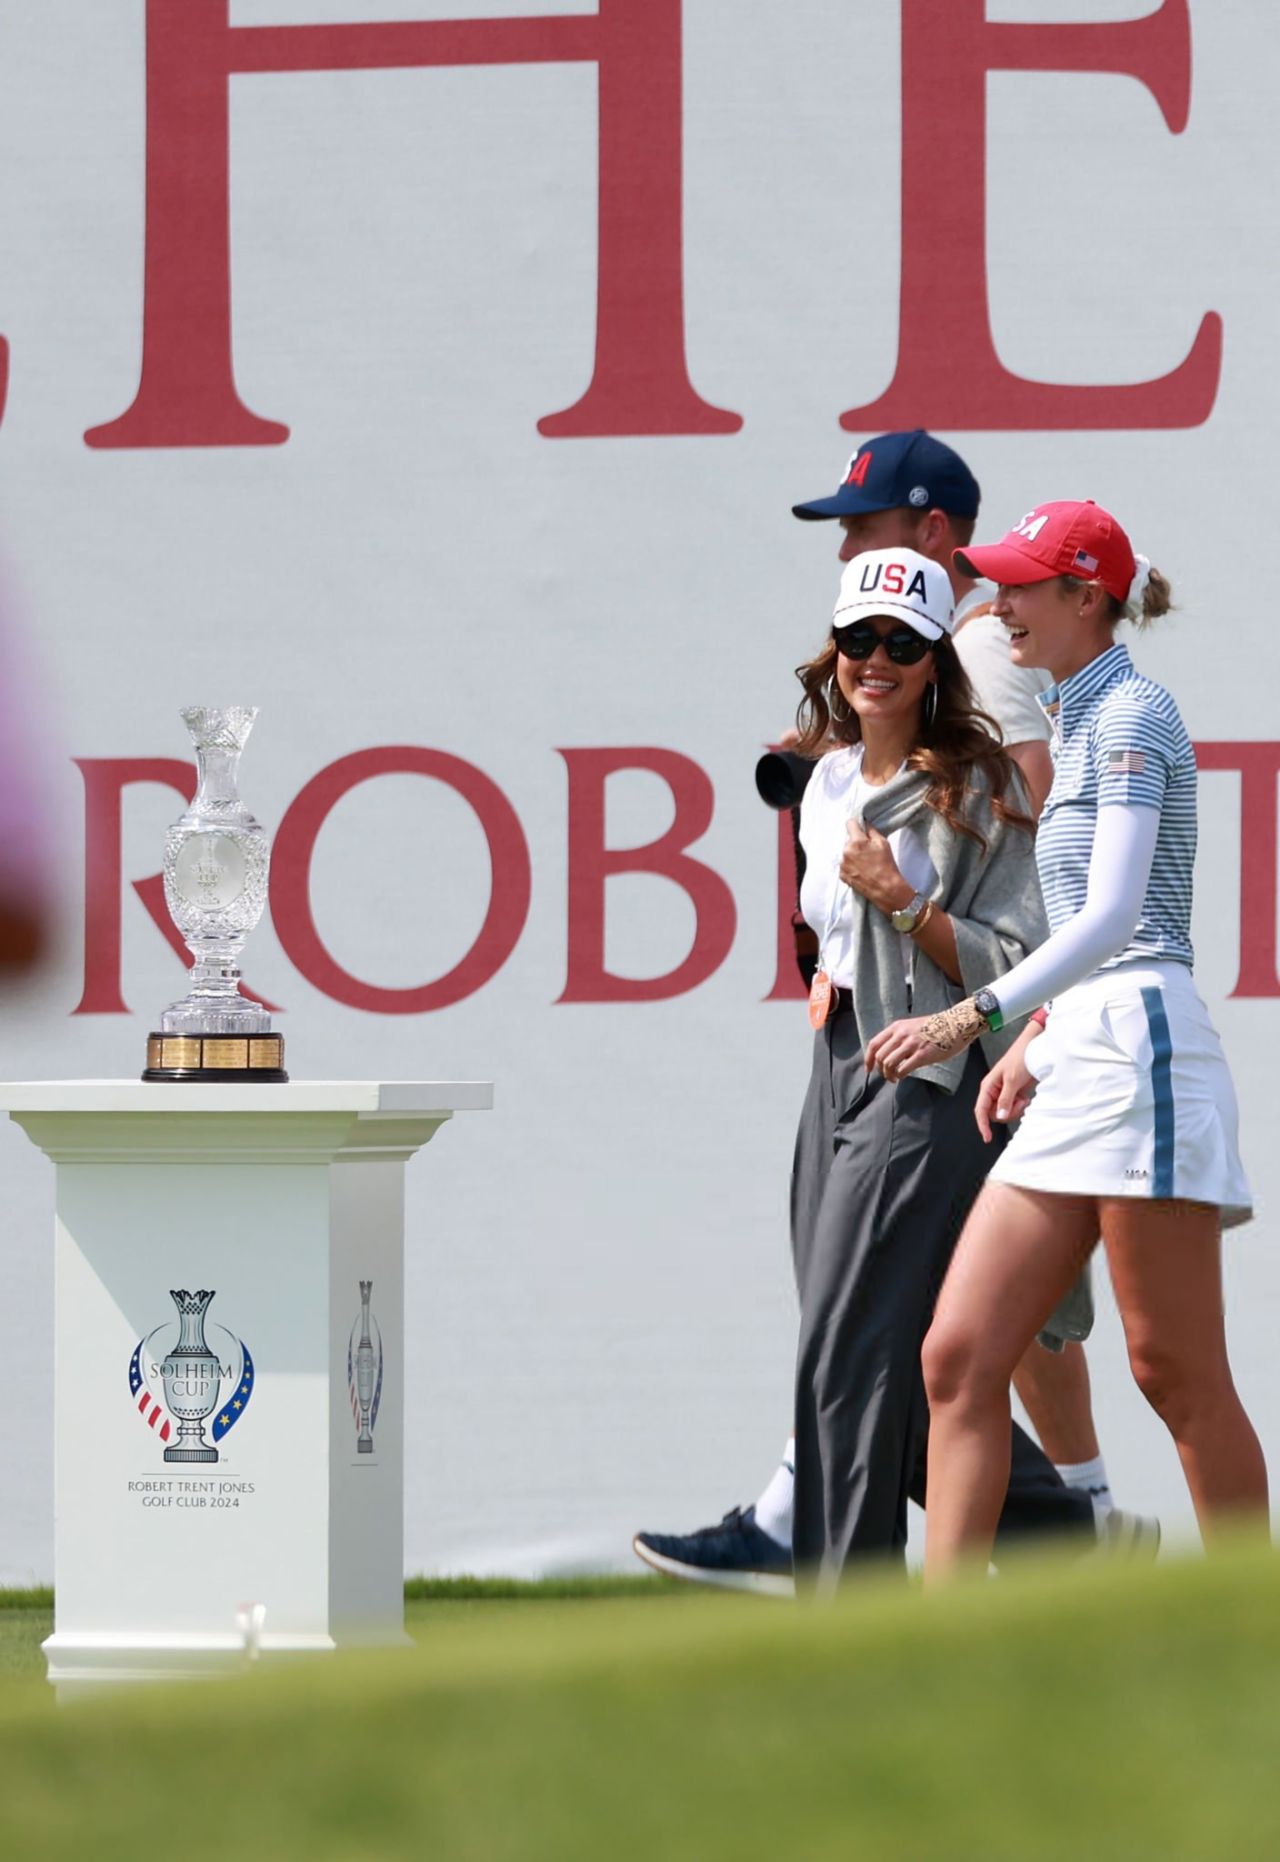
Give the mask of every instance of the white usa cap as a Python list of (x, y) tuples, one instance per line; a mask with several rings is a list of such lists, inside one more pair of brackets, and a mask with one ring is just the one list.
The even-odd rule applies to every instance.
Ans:
[(952, 633), (954, 622), (953, 588), (947, 572), (938, 564), (910, 548), (892, 548), (863, 552), (844, 566), (832, 627), (846, 627), (861, 619), (883, 616), (904, 621), (929, 641)]

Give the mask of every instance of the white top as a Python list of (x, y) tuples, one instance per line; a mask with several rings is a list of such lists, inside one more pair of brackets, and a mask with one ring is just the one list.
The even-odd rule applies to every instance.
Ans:
[(961, 602), (956, 612), (956, 631), (953, 637), (957, 655), (972, 685), (979, 708), (991, 716), (1000, 727), (1006, 745), (1050, 741), (1050, 727), (1037, 696), (1051, 687), (1051, 676), (1046, 670), (1020, 667), (1011, 660), (1009, 634), (1001, 622), (989, 610), (990, 593), (982, 589), (975, 589)]
[(455, 1112), (490, 1109), (494, 1090), (489, 1082), (292, 1081), (285, 1083), (235, 1083), (146, 1082), (138, 1079), (0, 1083), (0, 1111), (6, 1111), (55, 1163), (316, 1165), (352, 1158), (407, 1161)]
[[(800, 898), (802, 914), (819, 938), (821, 967), (838, 987), (853, 987), (852, 917), (852, 890), (838, 878), (848, 823), (852, 817), (862, 822), (863, 810), (879, 791), (862, 780), (863, 746), (859, 743), (821, 757), (805, 790), (800, 810), (800, 836), (807, 863)], [(890, 848), (901, 873), (913, 890), (928, 895), (937, 882), (937, 875), (921, 839), (908, 827), (888, 835)], [(915, 948), (908, 934), (901, 934), (905, 972), (910, 979)]]

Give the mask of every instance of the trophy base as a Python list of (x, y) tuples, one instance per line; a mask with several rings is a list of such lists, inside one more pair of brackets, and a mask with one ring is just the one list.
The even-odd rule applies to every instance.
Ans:
[(202, 1447), (186, 1448), (179, 1446), (166, 1448), (163, 1457), (166, 1464), (216, 1463), (219, 1459), (219, 1451), (214, 1447), (207, 1445)]
[(147, 1064), (141, 1076), (144, 1081), (212, 1083), (238, 1083), (243, 1082), (284, 1083), (289, 1079), (283, 1064), (284, 1046), (282, 1034), (180, 1036), (152, 1033), (147, 1039)]

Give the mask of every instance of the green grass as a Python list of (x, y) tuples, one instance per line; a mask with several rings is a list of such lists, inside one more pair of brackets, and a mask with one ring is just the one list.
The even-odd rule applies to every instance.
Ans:
[(34, 1609), (51, 1610), (53, 1605), (53, 1589), (47, 1585), (28, 1588), (10, 1588), (0, 1587), (0, 1612), (17, 1610), (24, 1611)]
[(428, 1857), (448, 1862), (736, 1862), (882, 1858), (951, 1862), (1269, 1859), (1280, 1854), (1276, 1745), (1280, 1714), (1280, 1563), (1243, 1550), (1210, 1563), (1035, 1569), (933, 1600), (900, 1586), (867, 1585), (830, 1608), (796, 1608), (651, 1588), (600, 1598), (433, 1591), (408, 1607), (418, 1648), (258, 1669), (236, 1682), (126, 1691), (58, 1711), (43, 1683), (23, 1676), (0, 1682), (0, 1854), (104, 1862), (170, 1846), (278, 1862)]
[(501, 1578), (454, 1577), (444, 1578), (417, 1577), (405, 1580), (406, 1602), (449, 1601), (589, 1601), (601, 1599), (646, 1598), (689, 1594), (687, 1587), (675, 1581), (643, 1575), (602, 1575), (543, 1579), (535, 1581)]
[(43, 1676), (45, 1666), (39, 1645), (53, 1628), (52, 1600), (47, 1604), (22, 1607), (9, 1603), (0, 1610), (0, 1680), (6, 1680), (14, 1676)]
[[(682, 1584), (653, 1576), (603, 1575), (530, 1581), (502, 1578), (412, 1578), (405, 1580), (406, 1624), (411, 1634), (424, 1635), (438, 1622), (455, 1616), (475, 1617), (475, 1604), (590, 1603), (603, 1599), (696, 1599), (697, 1594)], [(40, 1645), (53, 1629), (53, 1588), (42, 1586), (28, 1589), (0, 1588), (0, 1676), (43, 1678), (46, 1668)]]

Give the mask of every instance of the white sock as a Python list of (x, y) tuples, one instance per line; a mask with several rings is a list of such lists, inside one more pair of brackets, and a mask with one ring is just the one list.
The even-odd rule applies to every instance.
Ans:
[(754, 1513), (757, 1525), (777, 1543), (789, 1549), (792, 1541), (794, 1497), (795, 1438), (790, 1436), (785, 1446), (782, 1460), (765, 1489), (755, 1503)]
[(1077, 1464), (1056, 1464), (1056, 1470), (1066, 1485), (1082, 1489), (1088, 1493), (1094, 1505), (1095, 1517), (1099, 1521), (1114, 1509), (1115, 1504), (1110, 1488), (1103, 1457), (1099, 1455), (1086, 1462)]

